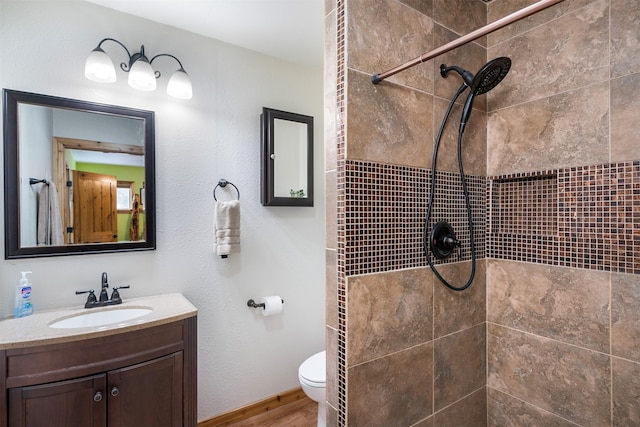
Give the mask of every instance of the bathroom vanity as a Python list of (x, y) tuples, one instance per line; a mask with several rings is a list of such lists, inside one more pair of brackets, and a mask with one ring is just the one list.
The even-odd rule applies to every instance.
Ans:
[(130, 300), (120, 305), (103, 310), (110, 311), (149, 308), (149, 313), (132, 319), (96, 326), (74, 326), (70, 328), (53, 328), (49, 325), (68, 319), (81, 318), (94, 310), (76, 309), (44, 311), (25, 318), (0, 320), (0, 427), (46, 426), (193, 426), (197, 424), (196, 398), (197, 310), (179, 293)]

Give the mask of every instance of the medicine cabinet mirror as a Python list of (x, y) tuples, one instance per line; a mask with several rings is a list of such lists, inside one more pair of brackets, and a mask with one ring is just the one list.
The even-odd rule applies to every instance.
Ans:
[(261, 117), (261, 137), (262, 141), (261, 152), (262, 165), (261, 169), (261, 201), (264, 206), (313, 206), (313, 117), (264, 107)]
[(4, 181), (5, 259), (150, 250), (155, 249), (155, 193), (154, 112), (5, 89), (3, 94), (4, 128)]

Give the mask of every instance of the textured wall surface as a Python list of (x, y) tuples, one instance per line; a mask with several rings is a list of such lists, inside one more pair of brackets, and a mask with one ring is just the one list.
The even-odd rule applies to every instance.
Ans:
[[(324, 346), (323, 228), (324, 213), (322, 167), (323, 159), (322, 68), (301, 66), (79, 0), (35, 1), (0, 0), (0, 87), (155, 111), (157, 222), (157, 251), (12, 260), (0, 259), (0, 308), (4, 317), (10, 312), (13, 291), (20, 271), (32, 271), (34, 310), (83, 305), (84, 299), (73, 291), (98, 287), (102, 271), (107, 271), (111, 284), (130, 284), (132, 288), (121, 292), (122, 299), (180, 291), (198, 308), (198, 366), (199, 386), (198, 419), (205, 419), (300, 386), (296, 370), (302, 362)], [(260, 115), (263, 106), (315, 116), (315, 208), (263, 207), (260, 203)], [(85, 79), (82, 66), (88, 54), (104, 36), (116, 38), (130, 48), (144, 44), (149, 55), (164, 52), (176, 54), (192, 78), (194, 97), (187, 101), (168, 97), (164, 89), (171, 71), (171, 62), (160, 62), (158, 67), (163, 74), (154, 93), (141, 92), (128, 87), (125, 73), (118, 70), (118, 81), (105, 86)], [(213, 254), (213, 189), (221, 177), (237, 185), (241, 196), (241, 253), (223, 260)], [(287, 302), (281, 316), (264, 317), (245, 306), (248, 299), (278, 294)], [(116, 63), (126, 54), (117, 45), (103, 45)], [(216, 190), (218, 199), (235, 197), (234, 192)]]

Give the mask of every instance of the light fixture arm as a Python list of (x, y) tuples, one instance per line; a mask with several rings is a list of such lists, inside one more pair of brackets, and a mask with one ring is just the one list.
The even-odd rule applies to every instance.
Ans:
[[(155, 59), (162, 56), (167, 56), (173, 58), (179, 65), (181, 71), (185, 71), (183, 66), (179, 59), (173, 55), (164, 53), (156, 55), (150, 60), (145, 56), (144, 45), (141, 45), (140, 52), (136, 53), (132, 55), (125, 45), (117, 40), (112, 38), (106, 38), (101, 40), (98, 46), (100, 49), (102, 44), (106, 41), (112, 41), (116, 43), (122, 47), (126, 51), (128, 58), (128, 65), (125, 61), (120, 63), (120, 67), (124, 72), (129, 72), (133, 64), (139, 59), (146, 59), (151, 65)], [(160, 71), (154, 71), (156, 79), (160, 77), (161, 75)]]
[[(111, 38), (105, 38), (100, 41), (97, 47), (101, 49), (102, 44), (107, 41), (112, 41), (116, 43), (122, 47), (126, 51), (128, 59), (128, 64), (124, 62), (120, 63), (120, 66), (123, 71), (128, 72), (130, 69), (133, 62), (142, 56), (144, 52), (144, 46), (141, 47), (141, 54), (137, 53), (132, 56), (131, 54), (124, 44), (115, 39)], [(135, 56), (135, 60), (134, 59)]]
[[(173, 58), (178, 63), (180, 67), (179, 71), (186, 72), (183, 66), (178, 58), (173, 55), (164, 53), (156, 55), (149, 61), (151, 65), (155, 59), (162, 56), (167, 56)], [(161, 74), (160, 72), (156, 70), (155, 73), (156, 78), (160, 78)]]

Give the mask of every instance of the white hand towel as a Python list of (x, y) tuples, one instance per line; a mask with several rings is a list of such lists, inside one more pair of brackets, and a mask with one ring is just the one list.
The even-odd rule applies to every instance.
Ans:
[(214, 252), (225, 259), (230, 254), (240, 252), (240, 204), (238, 200), (235, 201), (217, 202), (215, 208), (214, 228), (215, 234)]

